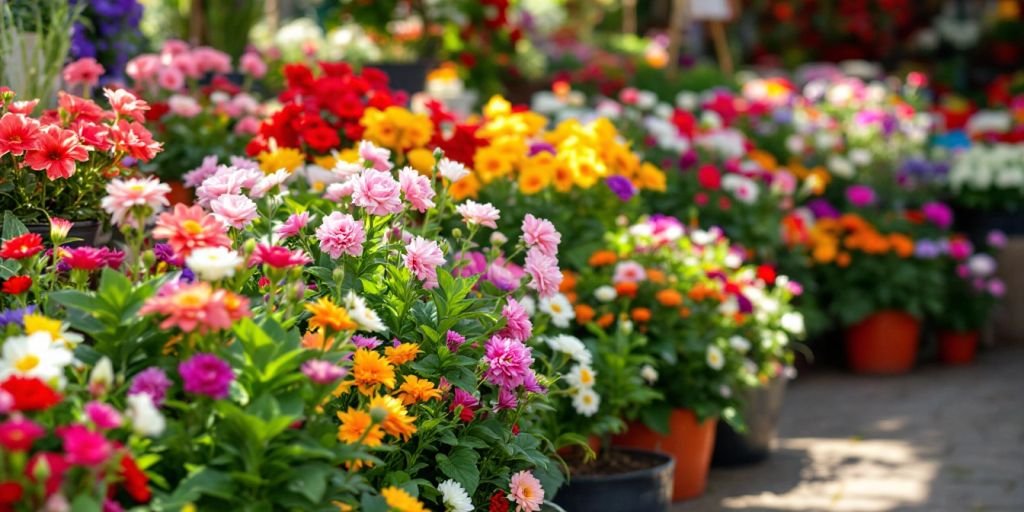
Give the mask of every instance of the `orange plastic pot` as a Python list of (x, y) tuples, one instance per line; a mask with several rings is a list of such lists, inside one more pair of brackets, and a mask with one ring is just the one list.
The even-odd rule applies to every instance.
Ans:
[(192, 191), (186, 188), (180, 180), (170, 180), (166, 182), (170, 186), (171, 191), (167, 196), (171, 206), (180, 203), (188, 205), (191, 205), (193, 200), (193, 195)]
[(939, 340), (939, 353), (940, 359), (944, 364), (957, 365), (969, 364), (974, 361), (978, 347), (979, 335), (978, 331), (943, 331), (938, 334)]
[(848, 327), (846, 333), (846, 353), (849, 366), (854, 372), (869, 374), (900, 374), (907, 373), (913, 368), (917, 355), (920, 331), (920, 321), (906, 312), (894, 310), (882, 310), (874, 313), (855, 325)]
[(613, 438), (613, 445), (617, 446), (664, 452), (673, 457), (676, 464), (673, 486), (673, 501), (689, 499), (700, 496), (706, 488), (708, 472), (713, 451), (717, 420), (713, 418), (699, 422), (692, 411), (684, 409), (676, 409), (671, 412), (669, 420), (670, 431), (666, 436), (650, 429), (638, 422), (630, 422), (627, 432)]

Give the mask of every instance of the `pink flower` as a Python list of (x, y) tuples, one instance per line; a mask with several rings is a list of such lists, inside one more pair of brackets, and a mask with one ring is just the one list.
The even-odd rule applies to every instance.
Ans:
[(559, 245), (561, 240), (561, 236), (552, 223), (545, 219), (540, 219), (535, 217), (531, 214), (526, 214), (522, 226), (522, 234), (523, 240), (529, 248), (536, 247), (545, 254), (551, 256), (557, 255)]
[(278, 269), (284, 269), (304, 265), (311, 262), (313, 260), (300, 249), (291, 250), (285, 247), (262, 244), (258, 244), (255, 249), (249, 261), (249, 265), (265, 264)]
[(182, 204), (176, 204), (172, 212), (161, 213), (152, 234), (153, 238), (160, 240), (165, 239), (177, 255), (183, 258), (191, 254), (192, 250), (202, 247), (230, 246), (231, 241), (226, 235), (224, 225), (212, 215), (207, 213), (198, 205), (189, 207)]
[(151, 54), (143, 54), (129, 60), (126, 66), (126, 74), (136, 82), (147, 82), (153, 79), (160, 68), (160, 61), (158, 56)]
[(503, 410), (510, 410), (515, 409), (518, 405), (518, 399), (514, 390), (510, 388), (500, 388), (497, 401), (494, 404), (494, 411), (499, 412)]
[(169, 98), (167, 105), (172, 114), (185, 118), (192, 118), (201, 113), (202, 108), (194, 98), (185, 95), (175, 94)]
[(28, 419), (16, 415), (0, 424), (0, 444), (7, 452), (26, 452), (31, 448), (35, 441), (45, 435), (46, 431), (42, 426)]
[(37, 147), (40, 134), (39, 122), (27, 116), (8, 112), (0, 118), (0, 157), (9, 153), (15, 156), (23, 155), (27, 150), (31, 150)]
[(179, 91), (185, 86), (185, 75), (179, 69), (172, 67), (161, 67), (156, 75), (156, 83), (162, 88), (168, 91)]
[(528, 471), (523, 470), (513, 475), (510, 480), (510, 489), (508, 498), (517, 505), (516, 512), (536, 512), (540, 511), (544, 500), (544, 491), (539, 480)]
[(218, 157), (214, 154), (203, 158), (202, 163), (200, 166), (186, 173), (183, 178), (184, 186), (192, 188), (198, 187), (208, 178), (214, 175), (218, 169)]
[(50, 217), (50, 235), (51, 241), (62, 241), (66, 239), (73, 225), (71, 221), (58, 217)]
[(118, 151), (126, 152), (135, 159), (145, 162), (155, 157), (162, 150), (162, 145), (154, 141), (150, 132), (140, 122), (128, 122), (122, 118), (111, 130), (113, 140)]
[(483, 377), (490, 383), (503, 388), (516, 388), (524, 384), (532, 371), (529, 366), (534, 362), (530, 348), (520, 341), (496, 335), (486, 342), (484, 360), (487, 366)]
[(389, 171), (392, 167), (390, 160), (390, 150), (385, 148), (381, 148), (369, 141), (365, 140), (359, 142), (358, 150), (360, 157), (365, 161), (371, 163), (373, 168), (379, 171)]
[(450, 352), (457, 352), (460, 347), (466, 342), (466, 338), (456, 331), (452, 330), (448, 330), (446, 334), (446, 345)]
[(476, 411), (479, 407), (479, 400), (472, 394), (460, 388), (456, 388), (453, 393), (452, 403), (449, 408), (452, 412), (459, 410), (459, 414), (460, 420), (467, 423), (473, 420)]
[(363, 246), (366, 236), (361, 222), (355, 220), (351, 215), (338, 212), (334, 212), (325, 217), (315, 233), (320, 243), (321, 250), (329, 254), (332, 258), (337, 259), (344, 253), (353, 256), (360, 256), (363, 251)]
[(955, 238), (949, 241), (948, 249), (950, 256), (959, 261), (966, 260), (973, 252), (973, 246), (970, 241), (964, 238)]
[(178, 70), (189, 78), (198, 79), (202, 77), (202, 73), (199, 67), (199, 63), (190, 52), (182, 52), (173, 56), (170, 61), (170, 65)]
[(541, 297), (549, 297), (557, 294), (563, 277), (561, 272), (558, 267), (558, 262), (555, 257), (545, 254), (535, 247), (528, 250), (525, 262), (525, 271), (532, 279), (527, 285), (538, 292)]
[(312, 359), (303, 364), (301, 369), (303, 374), (313, 382), (317, 384), (324, 385), (329, 384), (341, 378), (347, 374), (346, 369), (328, 361)]
[(66, 460), (69, 464), (94, 467), (103, 464), (113, 453), (113, 446), (101, 433), (95, 432), (80, 424), (57, 428), (57, 434), (62, 440)]
[(189, 51), (190, 47), (187, 42), (177, 39), (167, 39), (164, 43), (161, 49), (161, 56), (172, 57), (186, 53)]
[(239, 65), (241, 71), (248, 74), (254, 78), (260, 79), (267, 73), (267, 66), (258, 54), (254, 52), (247, 52), (241, 57)]
[(104, 124), (83, 119), (75, 120), (71, 125), (71, 128), (85, 145), (91, 146), (95, 149), (101, 151), (108, 151), (113, 145), (110, 128)]
[(424, 287), (429, 289), (437, 286), (436, 267), (444, 263), (445, 259), (443, 254), (436, 242), (416, 235), (406, 246), (406, 253), (404, 257), (404, 262), (417, 278), (424, 281)]
[(309, 212), (302, 212), (291, 214), (282, 225), (275, 228), (275, 233), (283, 239), (286, 239), (300, 234), (303, 229), (307, 226), (311, 219)]
[(164, 207), (170, 205), (167, 196), (171, 190), (169, 186), (152, 177), (148, 177), (143, 179), (133, 178), (125, 180), (115, 179), (109, 182), (106, 187), (107, 196), (102, 199), (101, 205), (104, 210), (111, 214), (111, 220), (115, 225), (136, 224), (143, 219), (135, 218), (137, 213), (151, 214), (160, 212)]
[(184, 391), (188, 393), (203, 395), (216, 399), (222, 399), (228, 396), (230, 385), (234, 380), (235, 376), (231, 367), (228, 363), (212, 354), (204, 353), (198, 353), (188, 360), (181, 363), (178, 369), (184, 383)]
[(222, 51), (210, 47), (204, 46), (193, 49), (191, 53), (192, 58), (194, 59), (201, 74), (209, 73), (224, 74), (230, 73), (232, 69), (231, 64), (231, 57)]
[(371, 169), (366, 169), (358, 176), (351, 179), (353, 186), (352, 198), (355, 205), (365, 208), (371, 215), (384, 215), (402, 212), (402, 206), (400, 198), (400, 185), (392, 176), (390, 172)]
[(257, 117), (251, 116), (245, 116), (238, 120), (233, 131), (237, 134), (242, 135), (254, 135), (258, 133), (261, 123), (261, 122)]
[(217, 218), (222, 222), (237, 229), (243, 229), (247, 226), (258, 216), (257, 204), (244, 195), (236, 194), (225, 194), (212, 201), (210, 205), (212, 211)]
[(226, 290), (214, 289), (208, 282), (199, 282), (188, 284), (176, 280), (163, 285), (156, 295), (145, 302), (140, 310), (141, 315), (158, 314), (167, 316), (159, 327), (166, 329), (176, 327), (185, 332), (197, 331), (201, 334), (216, 330), (229, 329), (233, 322), (249, 315), (248, 299)]
[(84, 411), (87, 417), (98, 429), (106, 430), (119, 427), (122, 423), (122, 419), (121, 415), (116, 409), (109, 405), (97, 401), (93, 401), (85, 404)]
[(401, 190), (405, 198), (413, 207), (422, 213), (435, 206), (433, 199), (435, 192), (429, 179), (409, 167), (405, 167), (399, 171), (399, 181)]
[(1006, 286), (1004, 282), (997, 278), (995, 278), (990, 280), (987, 284), (987, 291), (995, 297), (1003, 297), (1006, 292)]
[(283, 169), (278, 170), (262, 177), (250, 188), (249, 195), (255, 198), (262, 198), (268, 193), (275, 189), (282, 190), (284, 183), (288, 180), (291, 175), (289, 172)]
[(143, 100), (139, 99), (132, 93), (124, 89), (113, 90), (105, 88), (104, 93), (109, 102), (111, 107), (121, 118), (132, 119), (138, 122), (145, 122), (145, 112), (149, 110), (149, 105)]
[(324, 194), (324, 199), (333, 202), (338, 202), (345, 198), (352, 196), (354, 189), (354, 180), (351, 179), (347, 181), (339, 183), (332, 183), (328, 185)]
[(622, 282), (639, 282), (646, 279), (646, 272), (643, 266), (634, 261), (628, 260), (617, 263), (612, 280), (615, 285)]
[(39, 99), (14, 101), (8, 107), (9, 112), (17, 114), (30, 115), (40, 101)]
[(496, 222), (500, 217), (500, 211), (491, 204), (487, 203), (482, 204), (471, 200), (467, 200), (456, 208), (457, 212), (463, 217), (463, 221), (468, 225), (480, 225), (494, 229), (497, 228)]
[(251, 189), (264, 178), (264, 174), (257, 169), (239, 168), (235, 166), (226, 166), (222, 165), (217, 167), (215, 173), (204, 180), (196, 190), (197, 203), (203, 206), (208, 206), (213, 200), (225, 195), (236, 195), (241, 194), (243, 189)]
[(89, 100), (60, 91), (58, 94), (58, 101), (60, 109), (74, 121), (83, 121), (100, 122), (107, 116), (107, 112), (94, 102)]
[(100, 78), (105, 72), (104, 68), (93, 58), (87, 57), (74, 61), (63, 68), (63, 79), (69, 86), (81, 85), (88, 87), (92, 87), (98, 84)]
[(158, 407), (162, 405), (166, 397), (166, 393), (172, 384), (164, 371), (158, 367), (149, 367), (135, 375), (131, 383), (127, 393), (129, 396), (137, 394), (145, 394), (149, 395), (153, 403)]
[(24, 163), (34, 170), (41, 171), (45, 169), (48, 179), (53, 180), (70, 178), (76, 171), (76, 162), (83, 162), (89, 160), (89, 152), (85, 146), (81, 145), (77, 135), (73, 131), (54, 127), (41, 133), (37, 140), (36, 148), (25, 152)]
[(506, 326), (496, 334), (499, 336), (509, 338), (518, 341), (526, 341), (532, 334), (532, 323), (526, 310), (515, 298), (509, 298), (507, 303), (502, 310), (502, 315), (506, 321)]

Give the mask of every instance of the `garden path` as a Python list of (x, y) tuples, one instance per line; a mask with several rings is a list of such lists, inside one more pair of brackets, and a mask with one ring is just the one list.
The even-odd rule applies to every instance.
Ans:
[(874, 512), (878, 511), (923, 512), (1024, 512), (1024, 346), (1000, 347), (982, 353), (975, 364), (964, 368), (927, 365), (904, 377), (865, 377), (837, 371), (813, 372), (791, 384), (786, 399), (776, 452), (763, 464), (736, 469), (713, 469), (705, 497), (675, 505), (674, 512), (760, 511), (769, 512)]

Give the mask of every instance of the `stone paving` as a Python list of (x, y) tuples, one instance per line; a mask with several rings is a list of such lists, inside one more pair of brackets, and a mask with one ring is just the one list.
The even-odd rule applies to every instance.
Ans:
[(736, 469), (713, 469), (705, 497), (675, 505), (673, 512), (761, 511), (766, 512), (874, 512), (878, 511), (963, 512), (1024, 512), (1024, 345), (998, 347), (983, 353), (975, 364), (964, 368), (926, 365), (908, 376), (868, 377), (833, 371), (812, 373), (797, 380), (788, 388), (776, 452), (762, 464)]

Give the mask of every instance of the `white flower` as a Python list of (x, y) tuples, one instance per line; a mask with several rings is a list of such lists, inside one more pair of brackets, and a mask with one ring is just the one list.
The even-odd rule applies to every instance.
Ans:
[(205, 281), (215, 281), (233, 276), (238, 266), (242, 264), (243, 260), (236, 251), (224, 247), (205, 247), (194, 250), (186, 259), (186, 264), (199, 278)]
[(640, 373), (641, 376), (649, 385), (653, 385), (657, 380), (659, 376), (657, 370), (653, 367), (648, 364), (642, 367)]
[(745, 353), (751, 349), (751, 343), (747, 339), (739, 335), (735, 335), (729, 338), (729, 343), (730, 347), (737, 351), (741, 353)]
[(725, 300), (717, 307), (717, 311), (721, 314), (725, 316), (730, 316), (734, 315), (739, 312), (739, 305), (737, 300), (734, 296), (730, 296)]
[(616, 289), (608, 285), (604, 285), (599, 287), (594, 291), (594, 295), (599, 301), (604, 302), (611, 302), (617, 298), (617, 294)]
[(867, 149), (861, 148), (855, 148), (849, 151), (848, 155), (851, 161), (858, 166), (862, 167), (870, 164), (873, 160), (873, 156)]
[(573, 405), (577, 413), (588, 417), (593, 416), (599, 409), (601, 398), (592, 388), (581, 388), (573, 395)]
[(793, 134), (786, 138), (785, 144), (788, 152), (794, 154), (800, 154), (804, 152), (805, 146), (804, 140), (801, 136), (796, 134)]
[(165, 419), (153, 402), (151, 396), (147, 393), (138, 393), (127, 396), (127, 405), (126, 416), (131, 420), (133, 430), (136, 434), (144, 436), (153, 437), (158, 436), (163, 433), (166, 425)]
[(721, 370), (725, 363), (725, 359), (721, 350), (715, 345), (708, 345), (706, 352), (706, 361), (709, 367), (715, 370)]
[(587, 388), (592, 388), (596, 381), (596, 373), (589, 365), (579, 364), (575, 364), (565, 376), (566, 382), (576, 389)]
[(505, 235), (498, 231), (494, 231), (490, 236), (490, 242), (492, 246), (499, 247), (506, 243), (508, 239)]
[(644, 110), (648, 110), (654, 107), (658, 101), (657, 95), (651, 91), (642, 90), (637, 93), (636, 103), (637, 107)]
[(833, 154), (828, 158), (827, 165), (828, 170), (834, 175), (843, 178), (849, 179), (853, 178), (855, 174), (855, 170), (851, 162), (842, 156), (837, 154)]
[(571, 303), (564, 294), (558, 293), (550, 297), (544, 297), (540, 299), (539, 308), (541, 311), (551, 316), (553, 324), (558, 327), (565, 328), (569, 327), (571, 321), (576, 315)]
[(741, 255), (736, 252), (730, 252), (726, 254), (723, 260), (725, 265), (729, 268), (735, 269), (740, 267), (743, 263), (743, 259)]
[(805, 331), (805, 327), (804, 318), (802, 314), (798, 312), (787, 312), (780, 318), (780, 326), (789, 333), (796, 335), (802, 335)]
[(544, 340), (551, 349), (557, 352), (564, 353), (579, 364), (589, 366), (592, 362), (592, 355), (580, 339), (574, 336), (563, 334), (545, 337)]
[(759, 368), (757, 364), (749, 358), (745, 358), (743, 362), (743, 366), (745, 371), (751, 375), (757, 375), (759, 372)]
[(442, 177), (446, 179), (451, 183), (455, 183), (470, 174), (470, 172), (462, 163), (445, 158), (442, 158), (438, 165), (438, 169)]
[(106, 390), (110, 388), (114, 380), (114, 373), (111, 360), (104, 355), (96, 364), (91, 371), (88, 382), (88, 386), (90, 390)]
[(446, 512), (473, 512), (473, 507), (472, 502), (470, 497), (462, 486), (456, 481), (450, 479), (439, 484), (437, 488), (442, 496), (442, 503), (444, 504)]
[(0, 359), (0, 381), (12, 375), (35, 377), (62, 388), (64, 381), (64, 368), (73, 362), (73, 356), (70, 350), (54, 341), (48, 332), (43, 331), (27, 336), (20, 336), (10, 337), (4, 342)]
[(690, 235), (691, 240), (696, 244), (701, 246), (708, 245), (712, 243), (717, 239), (717, 235), (711, 232), (703, 230), (698, 229), (693, 231)]
[(533, 297), (529, 296), (525, 296), (519, 299), (519, 303), (526, 312), (531, 317), (536, 314), (537, 306), (536, 301)]
[(344, 306), (347, 310), (350, 317), (359, 327), (360, 330), (374, 332), (383, 332), (386, 328), (379, 316), (374, 310), (368, 307), (364, 299), (351, 290), (346, 296), (344, 302)]
[(692, 111), (696, 109), (699, 104), (699, 97), (695, 92), (683, 90), (677, 93), (675, 100), (676, 105), (683, 110)]
[(730, 398), (732, 395), (732, 391), (730, 387), (728, 385), (722, 384), (719, 388), (719, 394), (724, 398)]
[(994, 258), (988, 254), (980, 253), (970, 257), (967, 262), (967, 266), (972, 276), (977, 277), (989, 277), (995, 272), (997, 264)]
[(292, 176), (286, 169), (278, 169), (278, 170), (260, 179), (250, 190), (250, 196), (257, 199), (265, 196), (271, 189), (282, 185)]
[(756, 202), (759, 196), (760, 189), (757, 183), (751, 179), (735, 173), (729, 173), (724, 176), (721, 182), (722, 188), (728, 191), (738, 200), (744, 203), (749, 204)]
[(612, 282), (617, 284), (623, 282), (639, 282), (646, 279), (646, 272), (643, 266), (638, 262), (630, 260), (618, 262), (615, 267)]

